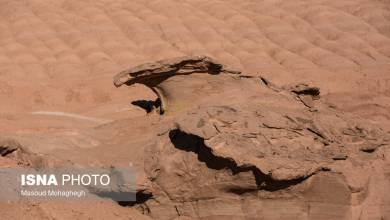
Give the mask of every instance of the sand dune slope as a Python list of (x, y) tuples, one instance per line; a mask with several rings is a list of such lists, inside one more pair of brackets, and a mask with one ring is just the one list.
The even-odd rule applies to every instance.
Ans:
[[(383, 105), (390, 94), (390, 13), (388, 1), (345, 0), (341, 1), (220, 1), (168, 1), (164, 0), (150, 1), (78, 1), (74, 0), (60, 1), (39, 0), (29, 1), (11, 1), (5, 0), (0, 2), (0, 100), (5, 104), (0, 109), (3, 114), (29, 110), (65, 110), (80, 111), (92, 106), (101, 105), (118, 100), (121, 96), (111, 90), (111, 76), (120, 70), (145, 62), (183, 55), (208, 55), (234, 67), (255, 75), (261, 74), (278, 83), (283, 84), (299, 81), (311, 81), (321, 87), (324, 95), (331, 93), (339, 103), (346, 104), (355, 111), (362, 109), (380, 109), (377, 116), (387, 117), (388, 112)], [(369, 99), (380, 96), (381, 100)], [(354, 104), (358, 99), (359, 105)]]

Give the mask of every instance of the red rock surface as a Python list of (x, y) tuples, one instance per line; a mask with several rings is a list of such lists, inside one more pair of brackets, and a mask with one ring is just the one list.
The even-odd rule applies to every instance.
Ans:
[[(390, 173), (389, 131), (390, 127), (390, 4), (388, 0), (292, 1), (238, 1), (170, 0), (150, 1), (98, 0), (94, 1), (58, 0), (5, 0), (0, 2), (0, 137), (1, 167), (55, 167), (64, 165), (91, 166), (122, 166), (132, 163), (136, 170), (139, 190), (154, 197), (133, 206), (121, 206), (114, 202), (59, 203), (43, 202), (19, 203), (0, 203), (2, 219), (166, 219), (185, 218), (218, 219), (222, 218), (279, 219), (390, 219), (389, 177)], [(164, 115), (155, 114), (153, 109), (159, 106), (156, 93), (142, 84), (116, 88), (111, 81), (115, 74), (143, 64), (184, 56), (193, 56), (206, 55), (219, 64), (241, 72), (242, 77), (232, 74), (202, 74), (210, 71), (201, 68), (203, 73), (178, 75), (159, 81), (157, 87), (165, 92), (168, 108)], [(153, 111), (147, 115), (140, 105)], [(321, 94), (314, 94), (318, 87)]]

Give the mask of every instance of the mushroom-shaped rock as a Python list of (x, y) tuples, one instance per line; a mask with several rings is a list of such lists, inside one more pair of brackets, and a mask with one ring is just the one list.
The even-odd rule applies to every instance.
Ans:
[[(130, 86), (136, 83), (144, 84), (155, 92), (161, 103), (160, 110), (161, 114), (171, 108), (174, 111), (180, 109), (180, 106), (188, 105), (190, 103), (183, 103), (187, 101), (194, 102), (192, 93), (197, 92), (199, 97), (200, 93), (207, 94), (208, 90), (204, 86), (210, 82), (210, 75), (218, 75), (222, 74), (226, 75), (235, 76), (241, 72), (230, 70), (221, 64), (209, 57), (205, 56), (187, 56), (177, 58), (158, 61), (154, 63), (146, 63), (121, 72), (114, 77), (114, 85), (118, 87), (124, 84)], [(205, 75), (209, 75), (209, 77), (205, 76), (199, 76), (200, 74)], [(211, 90), (215, 91), (215, 87)]]

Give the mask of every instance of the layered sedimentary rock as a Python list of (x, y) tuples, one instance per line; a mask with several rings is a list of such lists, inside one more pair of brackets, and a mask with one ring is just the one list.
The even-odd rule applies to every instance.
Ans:
[(177, 217), (208, 218), (228, 217), (232, 219), (346, 219), (372, 215), (366, 211), (375, 207), (376, 216), (389, 217), (389, 202), (386, 195), (378, 195), (374, 188), (389, 186), (389, 178), (384, 177), (382, 171), (387, 165), (390, 136), (388, 132), (367, 121), (356, 116), (342, 112), (320, 100), (320, 89), (303, 83), (291, 86), (278, 87), (261, 77), (248, 77), (238, 71), (223, 71), (224, 66), (206, 57), (196, 58), (184, 57), (146, 65), (121, 73), (115, 77), (114, 85), (141, 83), (156, 90), (166, 112), (162, 123), (155, 126), (162, 127), (156, 137), (155, 143), (145, 149), (144, 167), (146, 175), (145, 186), (138, 194), (146, 200), (137, 204), (138, 209), (156, 219), (172, 219)]
[[(221, 64), (209, 57), (203, 56), (187, 56), (183, 57), (159, 61), (155, 63), (147, 63), (121, 72), (114, 77), (114, 85), (118, 87), (124, 85), (122, 84), (131, 85), (138, 83), (143, 84), (150, 88), (155, 92), (159, 99), (160, 105), (160, 113), (163, 113), (169, 109), (174, 110), (179, 107), (186, 106), (191, 103), (182, 103), (185, 102), (193, 102), (189, 99), (196, 97), (185, 93), (196, 93), (198, 88), (204, 92), (209, 91), (198, 86), (204, 86), (204, 82), (199, 81), (199, 77), (178, 77), (193, 74), (204, 74), (204, 73), (212, 75), (227, 74), (231, 74), (235, 75), (241, 72), (230, 70)], [(177, 106), (179, 102), (182, 102), (181, 106)], [(176, 75), (175, 79), (169, 79)], [(200, 96), (203, 94), (199, 94), (196, 96)], [(177, 102), (174, 105), (173, 102)]]

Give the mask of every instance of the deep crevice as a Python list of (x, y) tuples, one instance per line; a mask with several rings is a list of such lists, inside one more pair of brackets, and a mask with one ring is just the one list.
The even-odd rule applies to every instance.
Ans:
[(264, 174), (262, 171), (255, 166), (251, 165), (244, 166), (240, 166), (232, 159), (217, 156), (213, 154), (211, 149), (204, 144), (204, 139), (198, 136), (192, 134), (188, 134), (179, 130), (180, 129), (177, 129), (170, 131), (169, 136), (172, 143), (177, 149), (183, 150), (189, 152), (193, 152), (197, 154), (198, 160), (205, 163), (208, 168), (216, 170), (229, 169), (233, 175), (243, 172), (252, 172), (254, 177), (256, 181), (257, 189), (248, 189), (244, 188), (230, 189), (229, 191), (236, 194), (241, 194), (257, 190), (275, 191), (285, 189), (291, 186), (296, 185), (306, 180), (309, 176), (288, 180), (275, 180), (269, 175)]
[(260, 79), (262, 82), (263, 83), (267, 86), (269, 86), (269, 81), (263, 77), (260, 77)]
[(4, 157), (8, 155), (13, 153), (13, 152), (17, 150), (16, 148), (11, 148), (0, 146), (0, 155)]
[(155, 101), (149, 100), (140, 100), (132, 101), (131, 104), (139, 107), (143, 109), (148, 113), (152, 112), (155, 109), (160, 108), (161, 104), (161, 102), (159, 98), (158, 97)]
[(321, 138), (326, 140), (326, 137), (319, 131), (318, 130), (318, 129), (308, 127), (307, 130), (311, 132), (317, 136)]
[(17, 142), (13, 140), (3, 140), (1, 144), (0, 142), (0, 155), (3, 157), (5, 157), (13, 153), (19, 149), (21, 148), (20, 144)]
[(373, 149), (369, 148), (371, 149), (361, 149), (362, 152), (369, 153), (374, 153), (376, 150), (376, 148), (371, 148)]
[(308, 95), (316, 97), (320, 95), (320, 89), (315, 87), (310, 87), (300, 90), (293, 90), (294, 93), (298, 95)]

